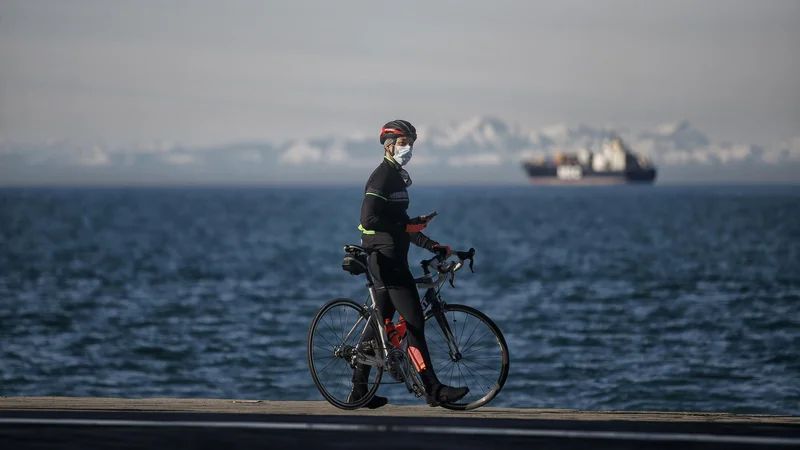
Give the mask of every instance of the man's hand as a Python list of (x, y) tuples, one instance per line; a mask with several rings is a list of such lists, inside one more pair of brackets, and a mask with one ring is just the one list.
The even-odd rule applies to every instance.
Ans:
[(432, 219), (438, 215), (438, 212), (435, 211), (431, 213), (426, 215), (420, 216), (421, 220), (422, 220), (426, 223), (430, 222)]
[(434, 217), (438, 215), (438, 212), (434, 212), (427, 215), (423, 215), (412, 218), (409, 221), (409, 223), (414, 225), (423, 224), (427, 225)]
[(443, 246), (439, 244), (435, 244), (433, 249), (435, 253), (441, 256), (445, 259), (449, 258), (452, 254), (452, 252), (449, 246)]
[(410, 233), (415, 232), (419, 232), (426, 227), (432, 218), (424, 215), (422, 216), (414, 217), (409, 220), (409, 225), (407, 225), (406, 231)]

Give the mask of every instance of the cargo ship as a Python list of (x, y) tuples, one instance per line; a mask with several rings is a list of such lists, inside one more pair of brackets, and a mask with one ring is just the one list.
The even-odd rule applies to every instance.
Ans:
[(582, 149), (574, 153), (564, 153), (560, 152), (553, 154), (551, 158), (542, 157), (527, 159), (522, 162), (523, 168), (534, 184), (571, 185), (624, 184), (652, 184), (655, 180), (658, 169), (645, 157), (632, 151), (619, 137), (614, 136), (602, 143), (598, 152), (593, 152), (587, 149)]

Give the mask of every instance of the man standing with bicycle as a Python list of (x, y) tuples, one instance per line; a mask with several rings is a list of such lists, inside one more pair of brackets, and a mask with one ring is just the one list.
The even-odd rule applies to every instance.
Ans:
[[(405, 319), (407, 326), (408, 354), (420, 376), (427, 394), (427, 403), (433, 405), (446, 402), (457, 402), (469, 392), (469, 388), (445, 386), (439, 381), (434, 371), (424, 333), (424, 317), (416, 285), (408, 264), (408, 253), (411, 243), (441, 255), (446, 258), (450, 256), (450, 248), (439, 244), (421, 233), (433, 216), (408, 217), (407, 212), (409, 200), (407, 189), (411, 182), (408, 172), (402, 168), (411, 160), (413, 146), (417, 136), (415, 127), (406, 120), (394, 120), (385, 124), (381, 130), (380, 141), (384, 148), (384, 159), (372, 173), (366, 183), (359, 228), (362, 232), (362, 246), (376, 250), (369, 259), (370, 270), (374, 278), (376, 293), (376, 304), (384, 320), (393, 318), (396, 311)], [(355, 402), (368, 393), (367, 384), (371, 366), (358, 364), (353, 373), (353, 386), (347, 402)], [(367, 405), (370, 409), (388, 404), (388, 398), (376, 396)], [(370, 328), (361, 341), (367, 342), (375, 337)]]

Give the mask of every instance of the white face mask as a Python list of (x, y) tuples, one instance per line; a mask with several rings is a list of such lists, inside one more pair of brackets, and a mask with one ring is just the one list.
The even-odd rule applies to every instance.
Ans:
[(412, 147), (407, 145), (407, 146), (396, 146), (396, 152), (393, 158), (396, 162), (402, 166), (406, 165), (411, 159), (412, 155)]

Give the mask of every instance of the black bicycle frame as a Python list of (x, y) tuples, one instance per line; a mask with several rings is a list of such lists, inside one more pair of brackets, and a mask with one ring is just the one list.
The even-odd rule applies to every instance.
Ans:
[[(372, 320), (377, 324), (381, 352), (380, 356), (360, 355), (359, 359), (361, 363), (374, 366), (385, 366), (391, 347), (389, 339), (387, 335), (378, 310), (376, 300), (376, 291), (373, 278), (368, 265), (366, 274), (367, 280), (366, 286), (368, 290), (371, 307), (369, 309), (369, 317), (361, 316), (366, 322), (360, 336), (365, 333)], [(438, 325), (444, 332), (451, 358), (459, 352), (456, 339), (444, 315), (442, 306), (444, 303), (435, 287), (429, 287), (421, 299), (421, 306), (424, 312), (430, 306)], [(422, 266), (425, 274), (425, 278), (430, 278), (431, 274), (428, 265), (423, 262)], [(346, 341), (359, 325), (361, 318), (347, 334), (344, 340)]]

